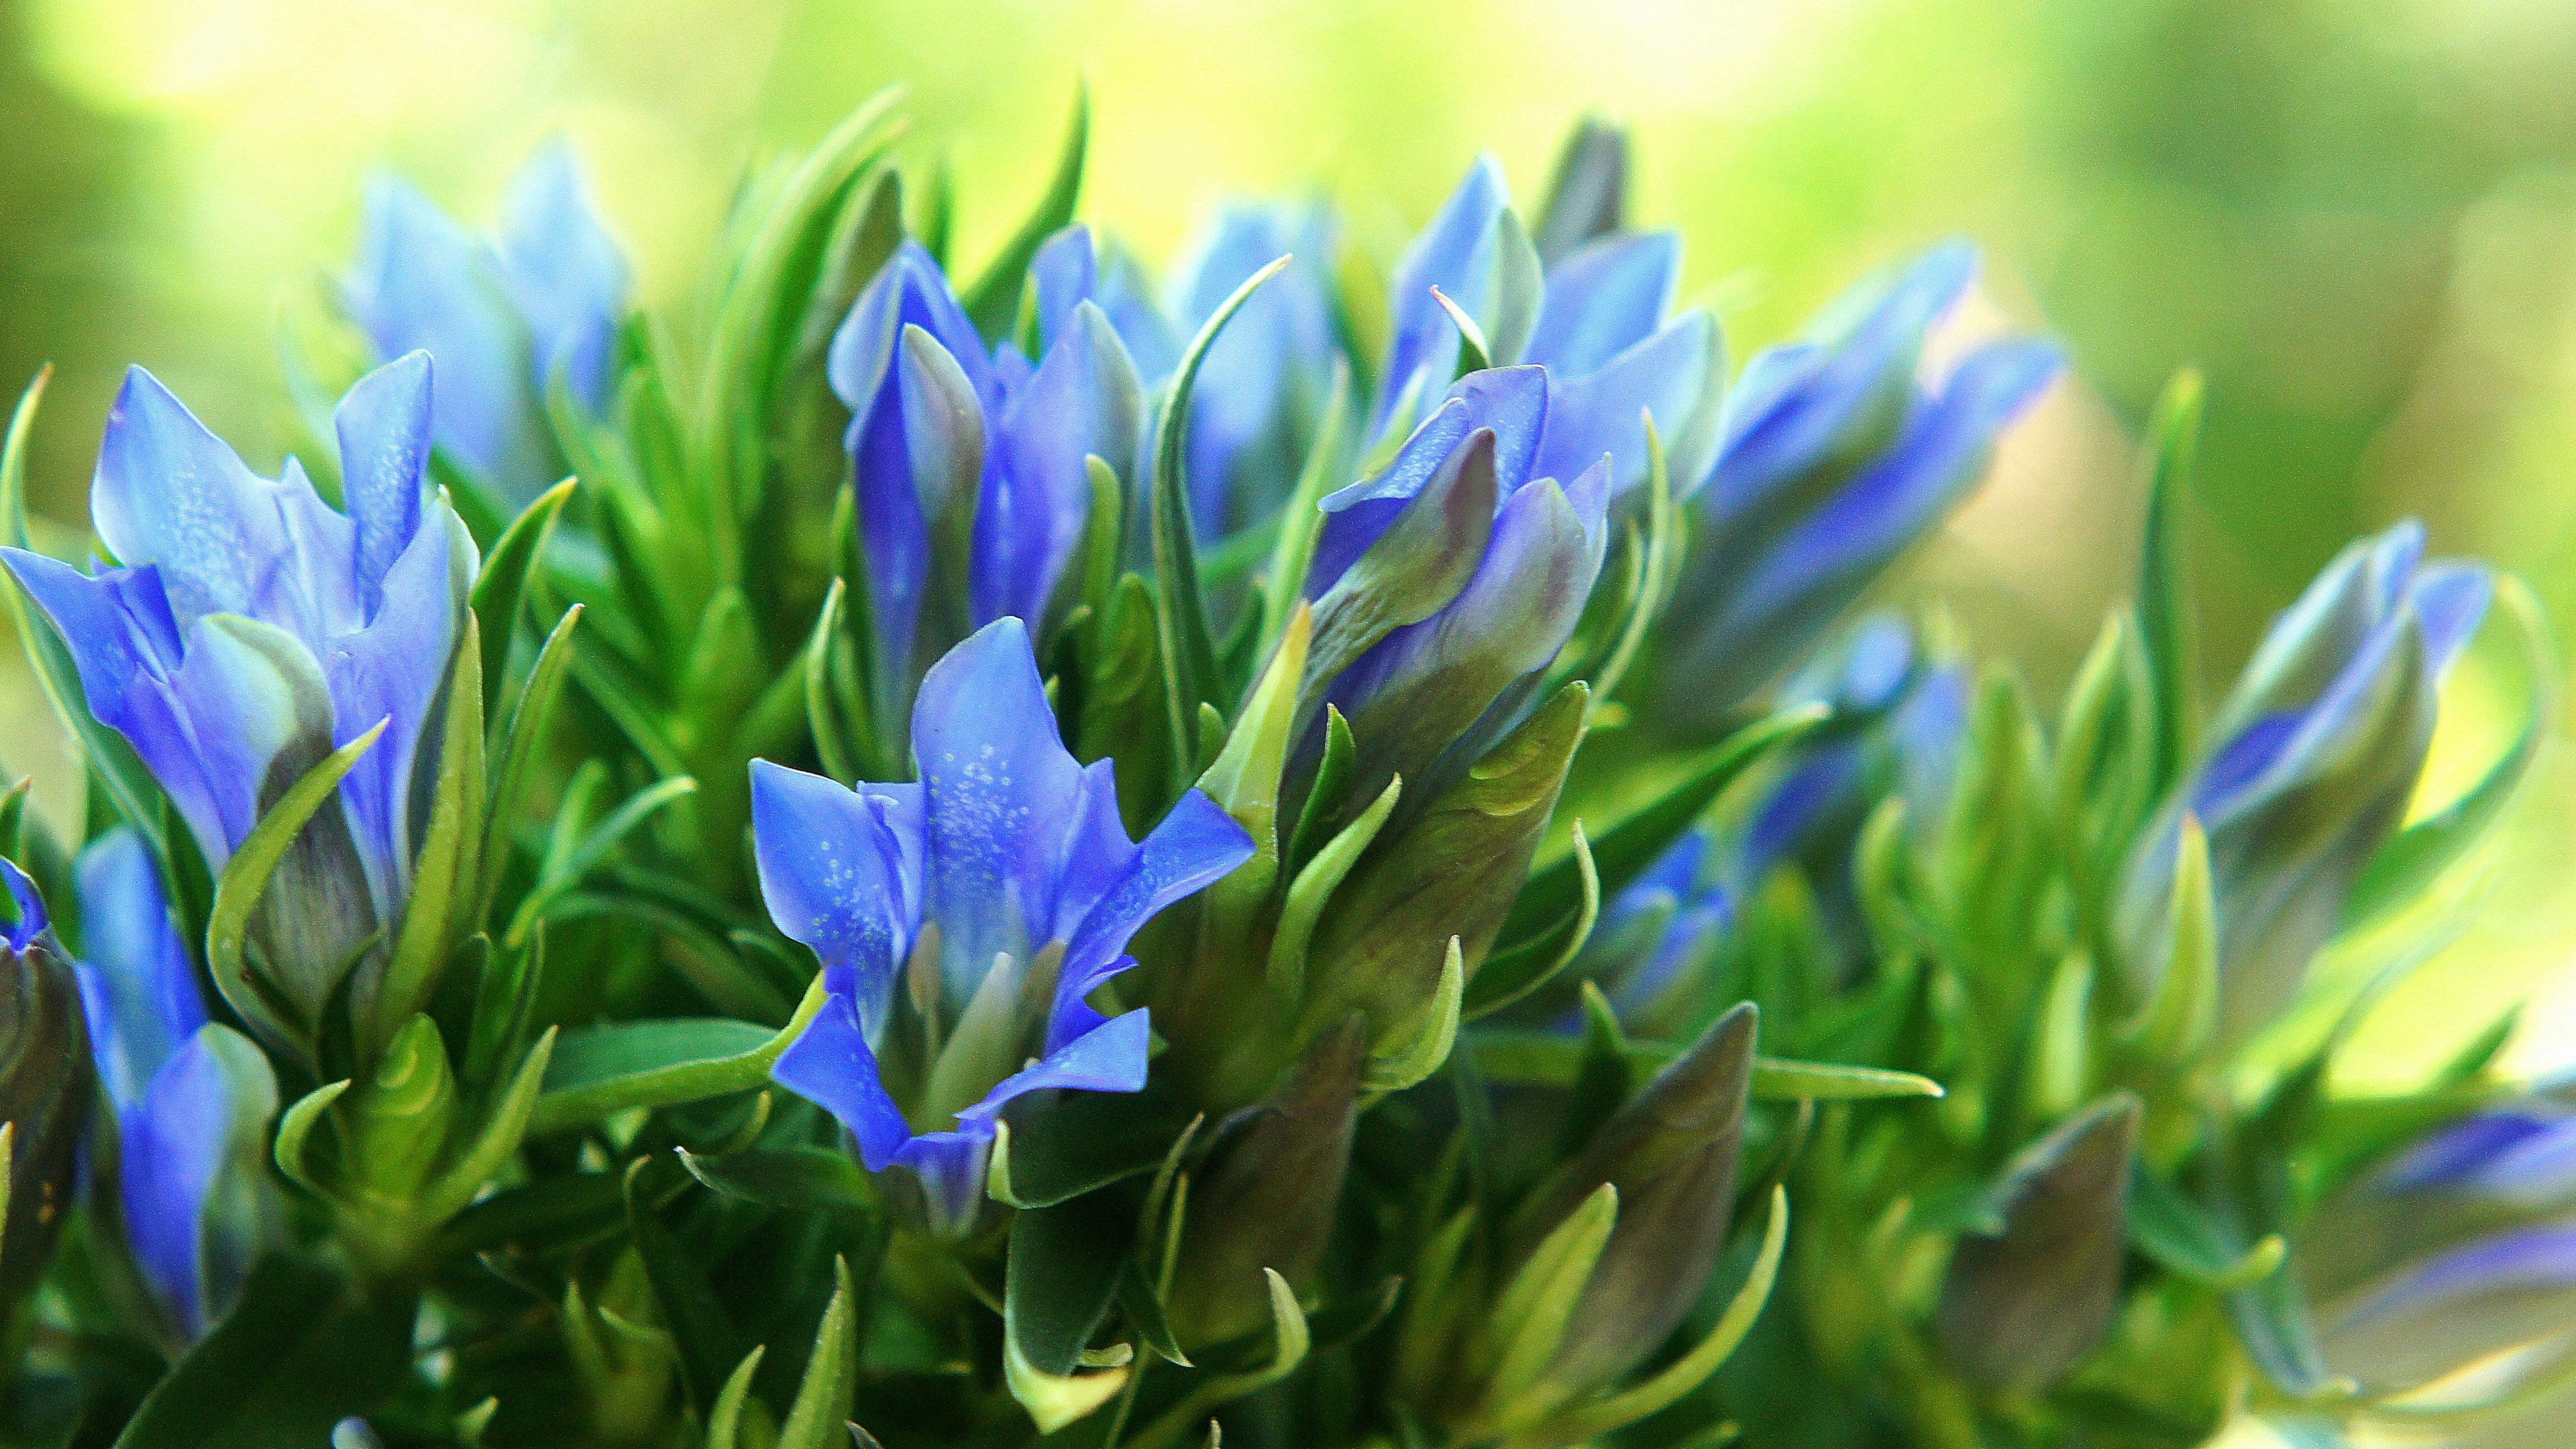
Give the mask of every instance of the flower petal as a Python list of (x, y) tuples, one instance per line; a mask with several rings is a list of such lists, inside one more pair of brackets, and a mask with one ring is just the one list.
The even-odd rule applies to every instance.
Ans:
[(964, 1002), (1000, 952), (1025, 962), (1040, 943), (1034, 933), (1054, 919), (1061, 843), (1079, 815), (1083, 770), (1065, 749), (1035, 665), (1025, 624), (1007, 616), (976, 632), (933, 666), (922, 681), (913, 714), (913, 743), (925, 796), (927, 866), (924, 913), (941, 927), (942, 971), (951, 1000)]

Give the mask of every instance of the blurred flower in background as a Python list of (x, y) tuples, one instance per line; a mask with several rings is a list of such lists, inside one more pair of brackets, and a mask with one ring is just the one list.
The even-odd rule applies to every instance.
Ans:
[[(1847, 280), (1952, 234), (1975, 238), (1987, 262), (1979, 286), (1926, 350), (1935, 377), (1988, 337), (2042, 329), (2065, 342), (2073, 375), (2003, 447), (1992, 482), (1896, 584), (1949, 601), (1979, 651), (2029, 660), (2044, 692), (2071, 673), (2092, 621), (2127, 577), (2134, 488), (2123, 440), (2175, 365), (2201, 365), (2211, 398), (2190, 529), (2213, 679), (2232, 674), (2267, 620), (2344, 539), (2412, 512), (2427, 519), (2433, 548), (2531, 572), (2561, 619), (2576, 601), (2576, 125), (2562, 86), (2576, 55), (2576, 11), (2519, 0), (2331, 0), (2253, 7), (2203, 0), (2055, 7), (2036, 0), (1734, 0), (1569, 6), (1426, 0), (1399, 25), (1357, 0), (1243, 6), (978, 0), (926, 12), (877, 0), (688, 0), (644, 10), (600, 0), (469, 0), (356, 8), (307, 0), (0, 0), (0, 217), (0, 375), (13, 386), (50, 358), (60, 371), (30, 480), (40, 523), (76, 528), (98, 426), (126, 362), (149, 365), (266, 471), (296, 427), (279, 380), (244, 344), (318, 311), (358, 243), (365, 176), (389, 170), (471, 225), (501, 212), (514, 165), (557, 130), (573, 142), (644, 303), (675, 302), (747, 146), (803, 143), (883, 83), (910, 86), (917, 163), (945, 160), (967, 184), (952, 255), (978, 269), (1046, 181), (1068, 91), (1087, 75), (1098, 107), (1084, 216), (1118, 221), (1117, 244), (1162, 276), (1229, 195), (1328, 195), (1340, 216), (1337, 265), (1385, 268), (1481, 149), (1535, 178), (1573, 117), (1597, 107), (1636, 126), (1643, 213), (1675, 224), (1685, 243), (1674, 305), (1713, 307), (1734, 360), (1789, 337)], [(2576, 893), (2540, 842), (2576, 779), (2544, 754), (2486, 922), (2397, 995), (2365, 1038), (2392, 1074), (2442, 1057), (2576, 947)], [(2485, 759), (2501, 686), (2473, 654), (2453, 676), (2427, 795), (2457, 784), (2444, 761)], [(41, 710), (0, 707), (0, 764), (51, 764)], [(2530, 1063), (2576, 1014), (2573, 991), (2526, 1019)], [(0, 706), (25, 697), (14, 651), (0, 651)], [(1369, 356), (1386, 344), (1366, 319), (1337, 319)], [(45, 808), (78, 808), (58, 782)]]

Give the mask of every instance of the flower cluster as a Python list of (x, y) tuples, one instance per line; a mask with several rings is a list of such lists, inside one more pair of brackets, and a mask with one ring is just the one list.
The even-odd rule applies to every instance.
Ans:
[(2412, 524), (2353, 545), (2283, 618), (2203, 722), (2174, 522), (2190, 409), (2164, 421), (2138, 600), (2114, 616), (2054, 722), (1935, 609), (1855, 611), (2065, 369), (2053, 343), (1962, 336), (1977, 259), (1955, 242), (1893, 267), (1730, 376), (1714, 315), (1679, 306), (1680, 240), (1631, 226), (1626, 136), (1588, 121), (1531, 209), (1482, 158), (1409, 244), (1371, 255), (1320, 201), (1229, 204), (1167, 278), (1079, 219), (1081, 116), (1045, 196), (984, 266), (952, 253), (945, 182), (908, 192), (879, 104), (743, 187), (688, 308), (636, 313), (627, 264), (562, 142), (528, 163), (484, 237), (397, 181), (377, 182), (340, 303), (373, 368), (348, 370), (327, 446), (265, 478), (139, 369), (108, 418), (81, 558), (36, 551), (22, 502), (32, 391), (0, 452), (1, 593), (85, 769), (77, 822), (0, 792), (0, 1171), (0, 1441), (485, 1446), (1385, 1445), (1487, 1449), (1809, 1444), (2182, 1447), (2249, 1413), (2307, 1438), (2510, 1411), (2555, 1382), (2576, 1287), (2568, 1106), (2497, 1068), (2511, 1021), (2414, 1090), (2355, 1097), (2332, 1070), (2354, 1023), (2457, 905), (2449, 875), (2510, 797), (2542, 727), (2541, 662), (2515, 742), (2455, 801), (2419, 801), (2449, 675), (2529, 606), (2510, 578), (2424, 556)]

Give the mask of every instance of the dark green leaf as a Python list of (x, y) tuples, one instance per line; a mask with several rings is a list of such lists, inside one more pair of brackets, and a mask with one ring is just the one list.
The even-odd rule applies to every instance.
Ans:
[(370, 1410), (397, 1390), (410, 1366), (412, 1303), (387, 1288), (367, 1297), (338, 1273), (307, 1260), (272, 1254), (255, 1264), (235, 1305), (205, 1338), (196, 1343), (148, 1395), (115, 1442), (116, 1449), (273, 1449), (282, 1444), (323, 1444), (338, 1419)]
[(528, 580), (541, 557), (555, 523), (575, 489), (574, 480), (567, 479), (544, 492), (513, 520), (486, 558), (471, 591), (470, 605), (481, 626), (481, 677), (484, 692), (483, 707), (485, 716), (497, 716), (510, 647), (514, 637)]

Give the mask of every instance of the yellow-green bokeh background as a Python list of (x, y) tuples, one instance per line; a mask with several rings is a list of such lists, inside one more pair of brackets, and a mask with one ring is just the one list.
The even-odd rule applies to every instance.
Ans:
[[(1952, 600), (1981, 649), (2021, 657), (2050, 696), (2127, 576), (2137, 500), (2128, 439), (2165, 376), (2186, 361), (2206, 369), (2212, 402), (2190, 533), (2214, 672), (2232, 668), (2262, 623), (2347, 536), (2416, 513), (2440, 547), (2523, 569), (2558, 619), (2576, 609), (2576, 9), (2556, 0), (1505, 0), (884, 4), (852, 0), (0, 0), (0, 381), (60, 365), (35, 459), (38, 510), (76, 530), (89, 453), (119, 369), (144, 362), (266, 466), (285, 423), (271, 339), (283, 300), (314, 288), (350, 250), (360, 178), (384, 164), (475, 216), (538, 137), (561, 128), (585, 153), (650, 300), (681, 290), (744, 160), (807, 139), (880, 85), (908, 85), (916, 158), (947, 157), (961, 185), (961, 253), (977, 259), (1039, 188), (1078, 76), (1090, 78), (1097, 112), (1085, 214), (1159, 260), (1228, 192), (1326, 188), (1363, 243), (1391, 247), (1437, 203), (1477, 149), (1494, 150), (1532, 201), (1564, 127), (1586, 109), (1633, 122), (1641, 144), (1640, 213), (1688, 238), (1686, 290), (1719, 300), (1739, 359), (1869, 265), (1952, 232), (1978, 237), (1991, 263), (1973, 326), (2044, 326), (2067, 341), (2080, 372), (2010, 444), (1987, 491), (1902, 583)], [(2555, 741), (2484, 882), (2474, 926), (2373, 1022), (2371, 1059), (2392, 1073), (2441, 1051), (2535, 990), (2515, 1060), (2534, 1067), (2576, 1060), (2576, 864), (2561, 840), (2576, 771)], [(62, 777), (60, 750), (13, 660), (0, 671), (0, 763)], [(2455, 780), (2490, 743), (2499, 682), (2470, 670), (2438, 775)]]

